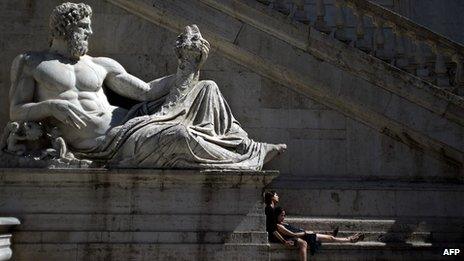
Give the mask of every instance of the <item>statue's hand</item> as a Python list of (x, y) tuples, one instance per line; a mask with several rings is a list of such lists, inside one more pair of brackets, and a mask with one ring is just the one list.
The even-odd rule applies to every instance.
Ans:
[(85, 119), (90, 120), (90, 116), (84, 111), (68, 101), (62, 100), (49, 100), (49, 106), (50, 110), (53, 117), (67, 125), (80, 129), (88, 125), (82, 120)]
[(200, 40), (202, 44), (201, 45), (200, 50), (201, 54), (200, 59), (198, 63), (198, 69), (200, 69), (206, 61), (207, 60), (210, 49), (210, 45), (209, 42), (202, 38)]

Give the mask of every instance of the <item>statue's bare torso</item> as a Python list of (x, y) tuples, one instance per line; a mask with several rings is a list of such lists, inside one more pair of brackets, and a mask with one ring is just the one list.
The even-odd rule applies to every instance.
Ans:
[[(19, 119), (24, 118), (39, 120), (49, 119), (55, 125), (60, 128), (63, 136), (69, 145), (77, 149), (86, 150), (96, 148), (102, 141), (109, 130), (122, 124), (127, 113), (126, 109), (110, 105), (102, 87), (107, 86), (113, 90), (125, 96), (138, 100), (154, 99), (166, 92), (166, 86), (162, 78), (154, 81), (151, 86), (126, 72), (120, 64), (109, 58), (96, 58), (86, 55), (81, 57), (77, 62), (51, 52), (40, 52), (21, 55), (15, 61), (12, 68), (13, 72), (18, 74), (16, 82), (13, 80), (11, 97), (13, 104), (23, 105), (28, 103), (42, 105), (36, 108), (27, 110), (23, 108), (22, 113), (16, 113), (20, 109), (15, 110), (16, 114), (11, 116)], [(50, 102), (64, 102), (74, 108), (79, 121), (84, 122), (78, 126), (67, 118), (56, 120), (56, 109), (48, 106)], [(159, 89), (158, 93), (151, 89)]]
[(75, 63), (64, 63), (57, 57), (49, 57), (53, 59), (42, 61), (35, 66), (31, 68), (31, 74), (36, 82), (36, 97), (37, 101), (46, 101), (52, 99), (66, 100), (86, 112), (89, 117), (88, 119), (83, 119), (87, 125), (81, 129), (70, 128), (66, 128), (65, 124), (58, 121), (56, 123), (62, 130), (66, 129), (63, 133), (66, 140), (74, 146), (79, 146), (83, 148), (93, 147), (105, 134), (109, 129), (120, 124), (127, 111), (124, 109), (110, 105), (103, 91), (103, 86), (106, 76), (113, 61), (107, 58), (93, 58), (86, 55)]

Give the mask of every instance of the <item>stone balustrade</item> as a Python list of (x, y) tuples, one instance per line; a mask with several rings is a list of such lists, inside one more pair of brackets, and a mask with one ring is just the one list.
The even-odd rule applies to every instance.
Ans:
[(21, 224), (17, 218), (11, 217), (0, 217), (0, 261), (8, 260), (12, 257), (11, 242), (11, 238), (12, 236), (10, 232), (11, 227)]
[[(410, 73), (414, 74), (424, 80), (431, 82), (440, 87), (461, 95), (464, 93), (464, 46), (451, 40), (388, 9), (367, 0), (315, 0), (313, 5), (305, 5), (305, 1), (297, 0), (280, 1), (276, 0), (257, 0), (265, 4), (268, 4), (269, 8), (288, 14), (289, 18), (308, 24), (317, 30), (327, 34), (332, 34), (334, 38), (346, 43)], [(327, 6), (333, 3), (332, 18), (327, 15)], [(347, 23), (348, 16), (354, 20), (354, 26)], [(386, 30), (390, 33), (392, 37), (386, 37)], [(312, 13), (316, 17), (308, 17)], [(372, 28), (373, 33), (367, 33)], [(309, 8), (316, 8), (310, 11)], [(329, 20), (333, 20), (330, 25)], [(347, 32), (351, 29), (351, 34)]]

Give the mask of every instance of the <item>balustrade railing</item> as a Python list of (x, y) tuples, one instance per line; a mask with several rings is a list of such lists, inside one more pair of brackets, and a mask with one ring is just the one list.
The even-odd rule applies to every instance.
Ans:
[[(430, 30), (388, 9), (366, 0), (263, 0), (257, 0), (268, 5), (268, 8), (277, 10), (288, 15), (291, 20), (305, 23), (317, 30), (331, 35), (336, 39), (340, 40), (395, 66), (411, 73), (438, 86), (460, 94), (464, 94), (464, 46)], [(331, 23), (329, 24), (327, 13), (329, 6), (331, 10)], [(352, 25), (347, 23), (347, 16), (351, 17)], [(389, 37), (385, 36), (387, 31)]]

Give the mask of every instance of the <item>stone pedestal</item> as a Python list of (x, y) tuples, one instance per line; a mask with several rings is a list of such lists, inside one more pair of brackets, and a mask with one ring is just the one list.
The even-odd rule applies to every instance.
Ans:
[(218, 260), (223, 258), (239, 260), (244, 255), (256, 260), (269, 258), (265, 227), (265, 220), (261, 198), (263, 187), (279, 174), (274, 171), (252, 172), (222, 171), (123, 169), (113, 170), (53, 170), (27, 169), (1, 169), (0, 174), (0, 214), (14, 214), (24, 223), (13, 232), (15, 236), (14, 255), (15, 260)]
[(6, 260), (10, 259), (12, 255), (11, 244), (11, 235), (10, 231), (12, 227), (20, 224), (19, 220), (15, 218), (11, 217), (0, 217), (0, 261)]

